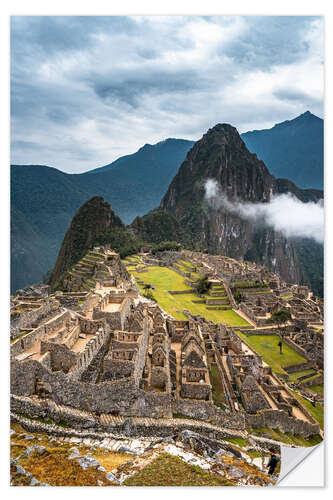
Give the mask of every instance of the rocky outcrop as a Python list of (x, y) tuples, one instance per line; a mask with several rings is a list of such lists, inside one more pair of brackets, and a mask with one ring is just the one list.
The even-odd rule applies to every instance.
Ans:
[[(264, 203), (269, 202), (273, 195), (289, 192), (303, 201), (317, 201), (321, 196), (321, 192), (316, 190), (300, 190), (291, 181), (277, 180), (272, 176), (263, 162), (259, 160), (256, 155), (249, 152), (235, 128), (227, 124), (218, 124), (207, 132), (192, 148), (178, 171), (161, 203), (160, 208), (173, 214), (178, 220), (180, 224), (191, 236), (195, 247), (200, 250), (205, 250), (211, 253), (231, 256), (240, 260), (244, 259), (260, 262), (289, 282), (300, 282), (302, 276), (295, 250), (290, 240), (262, 223), (247, 220), (228, 208), (228, 203), (233, 202)], [(205, 186), (208, 179), (214, 180), (227, 203), (210, 203), (205, 196)]]
[(50, 285), (53, 288), (63, 274), (75, 264), (93, 247), (96, 242), (98, 235), (112, 228), (117, 227), (122, 228), (124, 227), (119, 217), (117, 217), (111, 209), (110, 205), (101, 197), (96, 196), (89, 200), (78, 210), (73, 219), (69, 228), (66, 233), (53, 271), (50, 280)]

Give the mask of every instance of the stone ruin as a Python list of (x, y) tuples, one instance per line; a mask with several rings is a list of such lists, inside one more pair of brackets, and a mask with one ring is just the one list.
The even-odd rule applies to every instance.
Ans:
[[(248, 348), (236, 333), (235, 329), (194, 317), (181, 321), (171, 318), (155, 304), (133, 297), (123, 274), (116, 287), (96, 286), (95, 291), (57, 292), (43, 301), (30, 301), (37, 306), (26, 310), (35, 315), (26, 324), (31, 326), (25, 334), (11, 343), (11, 392), (16, 395), (51, 399), (58, 404), (101, 414), (171, 418), (175, 412), (196, 419), (209, 420), (225, 427), (241, 428), (249, 417), (253, 426), (270, 425), (306, 436), (319, 432), (318, 424), (297, 402), (290, 392), (263, 362), (261, 358)], [(301, 330), (290, 335), (292, 341), (307, 349), (313, 339), (320, 352), (320, 338), (318, 332)], [(277, 295), (269, 293), (264, 301), (265, 307), (276, 307)], [(18, 305), (26, 300), (31, 308), (29, 299), (13, 299), (16, 312)], [(217, 404), (215, 400), (217, 382), (222, 400)], [(234, 266), (232, 259), (222, 260), (224, 267)], [(255, 268), (245, 268), (247, 273), (254, 273)], [(16, 319), (14, 325), (16, 332), (20, 328)], [(211, 256), (204, 256), (203, 260), (211, 261)], [(111, 251), (113, 261), (118, 262)]]

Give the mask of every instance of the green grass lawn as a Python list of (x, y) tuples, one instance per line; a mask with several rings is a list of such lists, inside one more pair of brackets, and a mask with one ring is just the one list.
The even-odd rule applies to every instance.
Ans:
[[(249, 442), (245, 439), (240, 437), (225, 437), (224, 436), (223, 441), (227, 441), (231, 443), (235, 444), (241, 447), (249, 446)], [(257, 455), (261, 456), (260, 454)]]
[(280, 351), (278, 343), (281, 339), (276, 335), (265, 336), (257, 335), (250, 335), (237, 331), (238, 335), (250, 345), (258, 354), (262, 356), (263, 360), (272, 368), (273, 372), (287, 374), (283, 368), (289, 365), (305, 363), (307, 360), (285, 343), (283, 341), (282, 355), (280, 355)]
[(180, 259), (180, 260), (176, 262), (181, 265), (183, 267), (191, 270), (195, 268), (196, 268), (196, 266), (192, 264), (188, 261), (183, 259)]
[[(303, 376), (312, 374), (313, 376), (318, 374), (312, 369), (306, 369), (308, 370), (304, 370), (297, 372), (289, 374), (289, 376), (290, 380), (295, 381), (296, 381), (301, 377)], [(310, 377), (308, 378), (303, 381), (311, 379), (313, 377)]]
[(199, 279), (200, 277), (200, 273), (196, 271), (193, 270), (194, 268), (195, 267), (190, 264), (192, 263), (182, 260), (180, 260), (175, 263), (178, 268), (184, 273), (190, 273), (191, 275), (189, 278), (190, 280), (195, 281)]
[(234, 281), (236, 282), (232, 282), (232, 287), (238, 287), (247, 286), (251, 287), (251, 286), (255, 285), (255, 282), (253, 281)]
[(322, 384), (316, 384), (308, 387), (306, 387), (306, 391), (307, 390), (316, 394), (323, 395), (324, 393), (324, 385)]
[(209, 371), (210, 377), (210, 381), (212, 385), (212, 395), (214, 403), (224, 409), (224, 405), (226, 402), (223, 385), (221, 379), (220, 374), (218, 368), (216, 364), (212, 364)]
[[(155, 287), (152, 291), (155, 298), (162, 308), (179, 320), (183, 320), (187, 319), (183, 312), (184, 309), (189, 311), (193, 314), (202, 316), (217, 323), (223, 323), (229, 326), (250, 326), (247, 322), (232, 310), (208, 310), (205, 304), (201, 304), (193, 303), (193, 300), (199, 300), (199, 297), (193, 293), (177, 295), (168, 294), (168, 290), (174, 291), (191, 290), (191, 287), (185, 284), (184, 277), (180, 275), (170, 268), (157, 266), (151, 266), (147, 268), (147, 272), (140, 273), (136, 271), (132, 272), (136, 280), (142, 281), (146, 284), (150, 284)], [(138, 284), (141, 292), (145, 291), (143, 286)]]

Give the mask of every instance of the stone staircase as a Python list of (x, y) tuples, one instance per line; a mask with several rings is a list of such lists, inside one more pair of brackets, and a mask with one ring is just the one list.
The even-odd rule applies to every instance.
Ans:
[(101, 426), (107, 426), (110, 431), (125, 432), (126, 422), (130, 422), (132, 427), (144, 428), (151, 430), (151, 434), (159, 435), (162, 429), (162, 435), (169, 434), (168, 429), (170, 430), (170, 434), (186, 429), (193, 430), (194, 432), (217, 433), (230, 437), (238, 437), (247, 438), (247, 431), (226, 428), (200, 420), (189, 419), (185, 418), (160, 418), (138, 417), (118, 416), (104, 413), (99, 416), (90, 412), (56, 404), (53, 400), (34, 397), (11, 395), (11, 410), (13, 414), (20, 415), (33, 415), (34, 417), (46, 411), (53, 419), (56, 415), (56, 420), (73, 421), (71, 425), (77, 428), (75, 422), (82, 421), (83, 427), (92, 427), (97, 429)]

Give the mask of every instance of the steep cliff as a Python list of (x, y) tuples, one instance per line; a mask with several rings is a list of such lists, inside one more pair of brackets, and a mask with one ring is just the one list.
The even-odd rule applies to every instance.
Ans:
[[(295, 249), (290, 240), (266, 225), (261, 220), (251, 221), (230, 208), (230, 203), (268, 203), (274, 195), (289, 192), (302, 201), (317, 201), (323, 194), (318, 190), (300, 190), (292, 182), (285, 180), (277, 180), (272, 176), (263, 162), (259, 160), (256, 155), (249, 152), (235, 128), (227, 124), (218, 124), (207, 132), (191, 149), (161, 202), (160, 209), (170, 211), (191, 237), (196, 248), (214, 253), (228, 255), (236, 258), (256, 261), (279, 273), (287, 282), (301, 282), (302, 275)], [(207, 179), (215, 181), (219, 193), (223, 194), (224, 202), (219, 198), (207, 200)]]
[(84, 203), (74, 216), (70, 226), (66, 233), (54, 268), (49, 282), (52, 288), (62, 275), (76, 263), (77, 263), (84, 254), (93, 247), (97, 240), (98, 235), (112, 228), (125, 228), (119, 217), (114, 214), (109, 204), (105, 202), (103, 198), (96, 196)]

